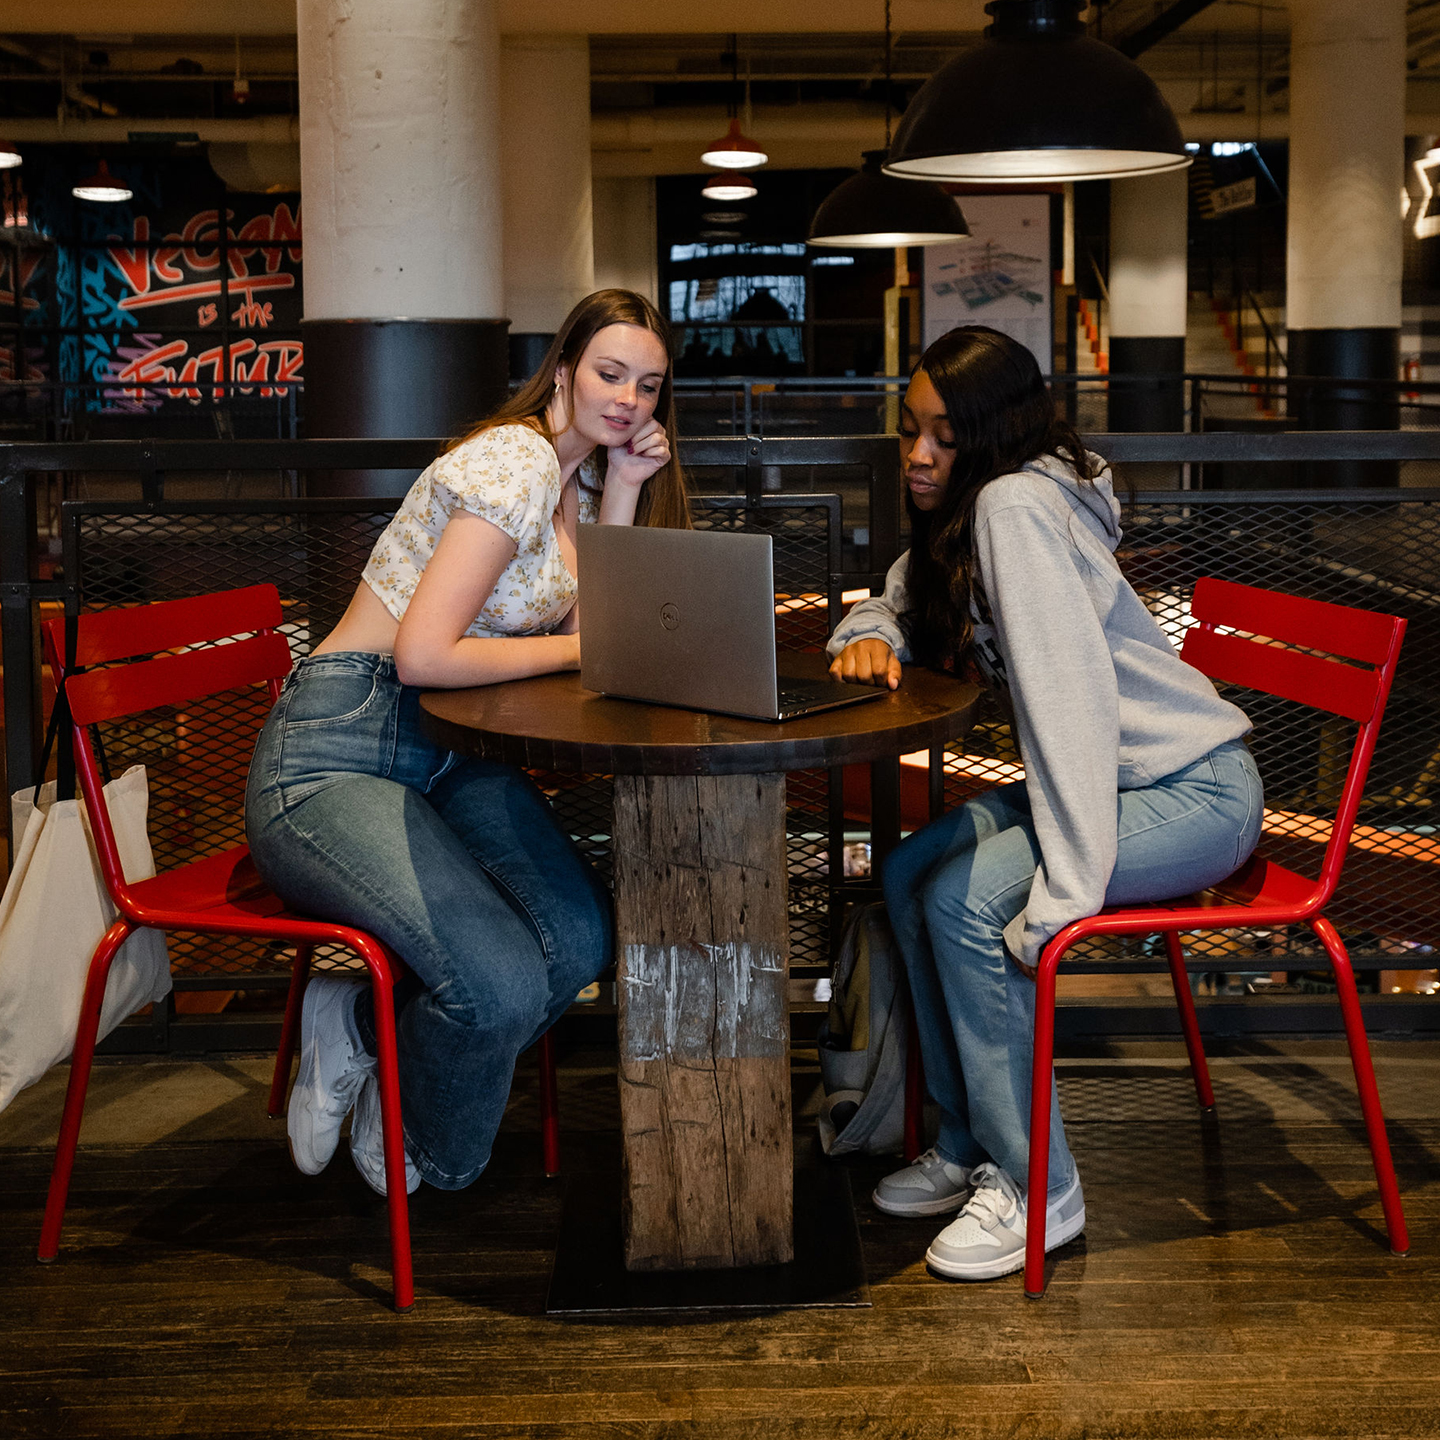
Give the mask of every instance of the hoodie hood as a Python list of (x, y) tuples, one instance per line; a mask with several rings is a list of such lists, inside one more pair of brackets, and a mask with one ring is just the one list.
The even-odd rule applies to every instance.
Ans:
[(1088, 517), (1112, 554), (1121, 540), (1121, 508), (1114, 494), (1112, 475), (1108, 464), (1103, 457), (1093, 452), (1086, 452), (1096, 477), (1089, 481), (1081, 480), (1069, 463), (1053, 455), (1043, 455), (1025, 465), (1026, 470), (1045, 475), (1063, 489), (1074, 506)]

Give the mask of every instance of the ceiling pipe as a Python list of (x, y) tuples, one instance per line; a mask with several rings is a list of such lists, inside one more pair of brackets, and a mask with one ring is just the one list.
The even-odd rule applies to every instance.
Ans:
[[(73, 117), (62, 127), (55, 118), (12, 118), (4, 121), (5, 137), (21, 144), (73, 142), (125, 144), (132, 132), (193, 135), (206, 142), (286, 144), (299, 142), (299, 122), (295, 116), (260, 115), (231, 119), (203, 117)], [(720, 107), (669, 110), (599, 111), (592, 115), (591, 137), (598, 164), (606, 155), (645, 155), (670, 145), (691, 147), (688, 160), (674, 169), (649, 173), (701, 173), (693, 147), (710, 139), (725, 120)], [(836, 168), (854, 169), (854, 151), (883, 144), (883, 111), (881, 107), (825, 105), (756, 108), (756, 125), (764, 124), (767, 141), (773, 138), (779, 165), (788, 165), (780, 146), (830, 146), (845, 153), (833, 162)], [(1254, 140), (1255, 119), (1253, 109), (1247, 114), (1176, 113), (1185, 139), (1197, 141)], [(1440, 113), (1410, 113), (1405, 122), (1406, 134), (1440, 134)], [(1284, 139), (1288, 133), (1289, 119), (1284, 112), (1265, 114), (1266, 139)], [(1182, 86), (1189, 98), (1193, 99), (1192, 87)]]

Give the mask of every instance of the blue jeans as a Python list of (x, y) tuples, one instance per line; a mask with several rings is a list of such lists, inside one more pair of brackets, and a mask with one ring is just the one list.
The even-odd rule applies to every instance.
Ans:
[[(483, 1172), (507, 1101), (516, 1060), (611, 961), (613, 943), (609, 895), (530, 779), (515, 767), (460, 757), (433, 744), (419, 729), (419, 690), (399, 684), (390, 656), (340, 651), (299, 661), (260, 735), (247, 786), (246, 824), (254, 860), (263, 878), (294, 910), (364, 928), (393, 947), (415, 978), (397, 992), (399, 1066), (406, 1148), (424, 1178), (440, 1188), (463, 1188)], [(373, 1048), (373, 1017), (367, 989), (356, 1011), (363, 1039)]]
[[(962, 1165), (996, 1162), (1024, 1189), (1027, 1172), (1035, 986), (1006, 955), (1001, 932), (1025, 907), (1040, 857), (1025, 785), (1019, 782), (983, 794), (909, 837), (888, 857), (883, 876), (887, 909), (906, 966), (913, 998), (927, 1087), (942, 1112), (937, 1148), (944, 1158)], [(1258, 841), (1263, 814), (1262, 785), (1247, 747), (1237, 739), (1149, 786), (1118, 793), (1118, 858), (1104, 898), (1110, 905), (1156, 902), (1192, 893), (1228, 876), (1247, 859)], [(1076, 1173), (1052, 1089), (1050, 1199), (1068, 1187)]]

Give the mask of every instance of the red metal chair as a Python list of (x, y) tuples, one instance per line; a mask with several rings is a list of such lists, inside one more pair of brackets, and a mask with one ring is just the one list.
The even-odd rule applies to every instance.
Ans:
[[(125, 882), (105, 800), (92, 727), (127, 716), (264, 684), (273, 703), (292, 664), (276, 587), (262, 585), (210, 595), (86, 614), (74, 622), (73, 654), (66, 665), (65, 620), (48, 620), (42, 626), (46, 656), (70, 706), (78, 781), (88, 812), (105, 883), (119, 913), (90, 962), (38, 1252), (42, 1263), (56, 1259), (109, 968), (119, 947), (137, 927), (251, 937), (294, 945), (296, 952), (267, 1112), (275, 1118), (283, 1114), (311, 956), (319, 945), (343, 946), (361, 959), (369, 975), (374, 1004), (395, 1309), (408, 1311), (414, 1300), (398, 1078), (393, 990), (404, 966), (393, 950), (362, 930), (291, 913), (261, 880), (243, 844), (132, 884)], [(559, 1171), (553, 1044), (548, 1034), (539, 1043), (545, 1173)]]
[[(1307, 879), (1256, 853), (1235, 875), (1205, 893), (1162, 905), (1112, 908), (1067, 926), (1045, 947), (1038, 965), (1027, 1195), (1047, 1195), (1056, 973), (1064, 954), (1079, 941), (1097, 935), (1162, 934), (1199, 1102), (1206, 1110), (1215, 1106), (1180, 936), (1182, 932), (1307, 924), (1323, 946), (1332, 966), (1392, 1252), (1400, 1256), (1408, 1251), (1408, 1238), (1350, 959), (1335, 927), (1321, 913), (1337, 887), (1407, 624), (1400, 618), (1292, 596), (1205, 577), (1196, 583), (1191, 610), (1199, 624), (1187, 633), (1181, 652), (1186, 661), (1216, 681), (1283, 698), (1357, 722), (1357, 732), (1318, 879)], [(1024, 1279), (1026, 1296), (1037, 1299), (1044, 1293), (1044, 1225), (1028, 1226)]]

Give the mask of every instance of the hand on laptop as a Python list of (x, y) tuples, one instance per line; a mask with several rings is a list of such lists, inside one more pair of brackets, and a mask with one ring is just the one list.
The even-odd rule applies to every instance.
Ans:
[(871, 685), (895, 690), (899, 688), (902, 672), (901, 664), (895, 653), (884, 641), (868, 637), (846, 646), (830, 667), (829, 673), (836, 680), (847, 683)]

